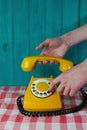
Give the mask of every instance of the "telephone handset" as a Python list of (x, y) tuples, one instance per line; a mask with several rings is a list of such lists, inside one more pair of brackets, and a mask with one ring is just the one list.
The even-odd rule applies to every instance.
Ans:
[[(87, 101), (87, 95), (83, 89), (81, 89), (81, 93), (82, 93), (84, 99), (82, 103), (75, 107), (74, 108), (62, 109), (62, 103), (61, 96), (55, 91), (57, 86), (55, 84), (55, 87), (54, 92), (49, 92), (49, 86), (52, 80), (53, 80), (53, 76), (51, 76), (48, 78), (36, 78), (33, 76), (32, 76), (25, 93), (24, 95), (18, 97), (17, 100), (17, 105), (21, 113), (27, 116), (46, 116), (59, 115), (71, 113), (75, 112), (81, 109), (86, 105)], [(22, 62), (21, 67), (25, 72), (34, 70), (36, 66), (36, 63), (40, 61), (49, 60), (47, 61), (53, 60), (59, 64), (61, 65), (59, 67), (60, 71), (64, 72), (73, 67), (73, 65), (72, 61), (67, 60), (62, 58), (60, 58), (49, 56), (31, 56), (29, 57), (25, 57)]]
[(48, 61), (53, 60), (59, 64), (60, 64), (60, 68), (59, 66), (60, 71), (64, 72), (65, 71), (66, 71), (71, 68), (73, 67), (73, 63), (71, 61), (61, 58), (50, 56), (32, 56), (24, 58), (23, 62), (22, 60), (21, 68), (25, 71), (28, 72), (26, 71), (31, 71), (35, 69), (36, 65), (37, 62), (41, 61), (48, 60)]

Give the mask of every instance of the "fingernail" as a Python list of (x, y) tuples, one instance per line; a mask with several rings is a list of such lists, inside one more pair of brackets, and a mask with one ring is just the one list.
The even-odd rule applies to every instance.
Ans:
[(50, 92), (54, 92), (54, 89), (50, 88), (47, 90)]

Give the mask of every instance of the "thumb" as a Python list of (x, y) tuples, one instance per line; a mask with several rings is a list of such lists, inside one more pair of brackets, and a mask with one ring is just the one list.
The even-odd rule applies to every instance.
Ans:
[(40, 44), (40, 45), (36, 47), (36, 50), (38, 50), (44, 47), (49, 45), (49, 39), (46, 40)]

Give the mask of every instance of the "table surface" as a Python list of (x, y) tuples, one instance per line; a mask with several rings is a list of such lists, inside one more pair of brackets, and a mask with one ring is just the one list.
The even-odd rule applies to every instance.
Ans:
[[(0, 130), (87, 130), (87, 106), (78, 112), (71, 114), (64, 115), (58, 116), (39, 117), (30, 117), (22, 115), (19, 111), (16, 102), (16, 100), (18, 96), (24, 94), (26, 87), (20, 86), (8, 87), (10, 86), (1, 86), (0, 89)], [(62, 97), (62, 102), (64, 103), (65, 107), (72, 106), (78, 104), (80, 101), (81, 103), (81, 94), (77, 93), (77, 95), (76, 96), (71, 98), (72, 97)]]

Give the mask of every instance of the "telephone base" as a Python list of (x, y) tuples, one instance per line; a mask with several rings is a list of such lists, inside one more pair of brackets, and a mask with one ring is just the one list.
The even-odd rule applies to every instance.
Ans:
[[(53, 93), (48, 91), (50, 83), (53, 79), (52, 75), (50, 78), (36, 78), (33, 76), (32, 76), (29, 84), (24, 95), (23, 106), (24, 110), (33, 112), (37, 112), (40, 111), (38, 112), (54, 111), (62, 109), (62, 104), (61, 97), (54, 89), (54, 92)], [(55, 88), (56, 90), (56, 85)]]
[(85, 89), (81, 89), (80, 91), (83, 97), (83, 101), (78, 105), (73, 108), (64, 109), (60, 110), (53, 111), (41, 112), (37, 111), (39, 112), (33, 112), (24, 110), (22, 101), (23, 101), (24, 96), (22, 95), (17, 98), (17, 105), (19, 110), (23, 115), (31, 117), (31, 116), (35, 117), (36, 115), (36, 117), (43, 116), (55, 116), (67, 114), (77, 112), (86, 106), (87, 102), (87, 93), (83, 90)]

